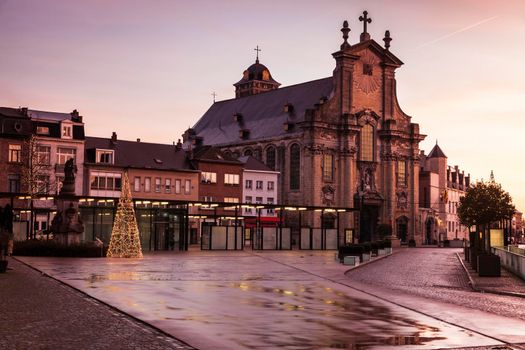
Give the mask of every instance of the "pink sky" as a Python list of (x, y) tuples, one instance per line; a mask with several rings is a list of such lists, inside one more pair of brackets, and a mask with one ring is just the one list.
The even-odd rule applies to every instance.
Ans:
[(429, 152), (437, 138), (451, 165), (458, 165), (476, 179), (487, 178), (493, 168), (497, 179), (512, 196), (519, 209), (525, 210), (525, 187), (523, 181), (525, 170), (525, 66), (523, 59), (525, 52), (525, 1), (432, 0), (420, 1), (393, 0), (361, 1), (259, 1), (97, 0), (85, 1), (55, 0), (0, 0), (0, 105), (57, 111), (70, 111), (77, 108), (85, 118), (87, 133), (94, 136), (109, 136), (116, 130), (120, 138), (169, 143), (176, 141), (187, 127), (193, 125), (211, 104), (213, 90), (218, 94), (217, 100), (233, 98), (233, 83), (239, 80), (244, 69), (254, 61), (254, 46), (263, 47), (259, 59), (271, 70), (272, 76), (284, 86), (330, 76), (335, 64), (331, 55), (341, 44), (340, 28), (343, 20), (348, 19), (351, 27), (350, 42), (356, 42), (362, 29), (357, 17), (366, 9), (373, 21), (368, 27), (372, 37), (381, 44), (384, 31), (390, 29), (393, 39), (391, 49), (405, 64), (397, 73), (398, 97), (403, 108), (429, 137), (420, 146)]

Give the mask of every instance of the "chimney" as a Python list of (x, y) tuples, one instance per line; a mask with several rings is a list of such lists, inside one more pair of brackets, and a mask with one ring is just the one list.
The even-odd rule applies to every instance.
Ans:
[(139, 138), (136, 139), (137, 142), (141, 142), (141, 139)]
[(26, 107), (21, 107), (20, 109), (22, 113), (24, 116), (28, 116), (28, 108)]
[(176, 146), (175, 144), (176, 148), (177, 151), (182, 150), (182, 146), (181, 139), (178, 139)]
[(112, 132), (111, 141), (112, 143), (116, 143), (117, 141), (117, 136), (116, 132)]

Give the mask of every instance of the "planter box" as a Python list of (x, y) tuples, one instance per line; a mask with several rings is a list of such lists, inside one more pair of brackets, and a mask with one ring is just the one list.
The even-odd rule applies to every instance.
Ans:
[(392, 248), (391, 247), (387, 247), (386, 249), (385, 247), (386, 254), (391, 254), (392, 252)]
[(378, 249), (378, 253), (377, 255), (379, 256), (386, 255), (386, 250), (384, 249)]
[(0, 260), (0, 273), (5, 273), (7, 269), (8, 263), (8, 261), (6, 260)]
[(501, 268), (500, 257), (496, 255), (490, 254), (484, 254), (478, 256), (478, 260), (477, 265), (478, 269), (478, 273), (480, 277), (501, 277)]
[(345, 256), (343, 259), (343, 265), (353, 266), (357, 266), (359, 263), (359, 257), (355, 256)]
[(371, 256), (371, 254), (367, 253), (363, 253), (361, 256), (361, 262), (366, 262), (370, 260)]

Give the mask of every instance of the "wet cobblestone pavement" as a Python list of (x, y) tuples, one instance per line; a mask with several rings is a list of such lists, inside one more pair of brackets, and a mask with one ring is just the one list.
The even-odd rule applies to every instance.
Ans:
[[(422, 287), (417, 266), (404, 265), (405, 253), (401, 252), (348, 273), (361, 276), (367, 271), (382, 282), (367, 283), (343, 274), (348, 268), (333, 261), (333, 252), (293, 252), (197, 252), (150, 254), (141, 260), (125, 259), (77, 259), (21, 258), (48, 274), (161, 329), (201, 349), (324, 349), (333, 348), (356, 349), (434, 349), (485, 346), (488, 350), (494, 346), (525, 341), (525, 322), (479, 312), (475, 316), (481, 323), (463, 325), (470, 316), (470, 309), (457, 310), (450, 305), (406, 293), (410, 289), (453, 291), (465, 291), (465, 281), (457, 267), (459, 263), (437, 255), (433, 257), (436, 277), (429, 276)], [(373, 291), (385, 291), (386, 295), (374, 296), (355, 290), (365, 285)], [(407, 276), (404, 282), (392, 280), (390, 275), (397, 269)], [(401, 299), (393, 298), (392, 289), (383, 288), (385, 283), (393, 283)], [(449, 314), (433, 316), (429, 310), (445, 310)], [(389, 267), (398, 256), (402, 259), (397, 267)], [(407, 295), (410, 302), (408, 308), (402, 306)], [(448, 276), (447, 269), (455, 272)]]
[(193, 349), (168, 336), (80, 293), (10, 258), (9, 265), (13, 269), (4, 274), (0, 274), (0, 349), (18, 349), (22, 350), (43, 349), (57, 350), (84, 349), (140, 349), (151, 350), (174, 349)]
[(452, 304), (495, 314), (525, 320), (525, 299), (521, 298), (484, 293), (474, 293), (468, 284), (469, 280), (455, 253), (463, 250), (431, 248), (421, 248), (419, 249), (402, 249), (388, 258), (351, 271), (346, 274), (351, 282), (363, 289), (391, 297), (393, 291), (416, 295), (429, 299), (441, 301)]

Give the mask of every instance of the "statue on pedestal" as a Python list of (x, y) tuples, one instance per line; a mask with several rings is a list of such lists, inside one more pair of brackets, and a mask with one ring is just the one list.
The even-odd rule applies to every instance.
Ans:
[(57, 213), (51, 223), (50, 229), (56, 239), (59, 243), (67, 245), (72, 244), (79, 244), (81, 235), (84, 231), (84, 225), (78, 213), (78, 202), (76, 198), (74, 198), (75, 192), (75, 177), (76, 167), (72, 158), (69, 158), (64, 165), (64, 174), (65, 176), (62, 187), (56, 201)]

